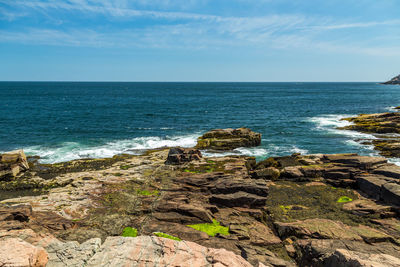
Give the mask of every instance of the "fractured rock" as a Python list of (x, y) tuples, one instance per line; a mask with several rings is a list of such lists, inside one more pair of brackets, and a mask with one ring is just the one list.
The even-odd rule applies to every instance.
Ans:
[(202, 159), (202, 155), (200, 151), (196, 149), (190, 148), (185, 148), (178, 147), (174, 148), (170, 148), (167, 159), (164, 164), (177, 165), (181, 164), (195, 160), (200, 160), (201, 157)]
[(202, 149), (225, 150), (232, 150), (239, 147), (252, 147), (257, 146), (261, 144), (261, 134), (254, 132), (247, 128), (243, 128), (233, 129), (227, 128), (229, 129), (218, 129), (210, 131), (206, 133), (202, 136), (198, 138), (197, 144), (195, 148)]

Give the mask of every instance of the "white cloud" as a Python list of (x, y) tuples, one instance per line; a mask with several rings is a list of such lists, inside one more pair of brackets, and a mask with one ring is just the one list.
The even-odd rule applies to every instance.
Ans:
[[(0, 42), (13, 42), (58, 45), (100, 47), (143, 47), (189, 49), (221, 49), (227, 46), (285, 49), (299, 48), (344, 53), (360, 53), (374, 55), (388, 55), (388, 51), (394, 55), (398, 55), (400, 50), (393, 46), (382, 47), (356, 43), (352, 43), (347, 40), (334, 39), (328, 40), (319, 39), (318, 35), (335, 30), (339, 31), (347, 29), (389, 26), (395, 26), (400, 24), (400, 20), (396, 20), (361, 22), (338, 22), (332, 23), (334, 19), (323, 17), (313, 17), (302, 15), (288, 15), (282, 14), (259, 17), (245, 17), (223, 16), (185, 12), (166, 11), (132, 8), (132, 2), (144, 7), (155, 6), (163, 1), (159, 0), (152, 2), (141, 0), (132, 1), (118, 0), (71, 0), (63, 2), (57, 1), (29, 1), (17, 0), (12, 2), (0, 0), (0, 3), (5, 3), (16, 8), (15, 14), (27, 14), (38, 11), (53, 19), (52, 22), (58, 20), (56, 11), (67, 11), (74, 15), (78, 12), (89, 14), (100, 14), (111, 27), (105, 31), (102, 27), (91, 27), (81, 26), (77, 28), (42, 27), (38, 28), (32, 27), (17, 31), (4, 29), (0, 31)], [(153, 20), (151, 24), (145, 27), (133, 27), (123, 29), (112, 27), (113, 21), (108, 18), (121, 18), (134, 21), (139, 17)], [(8, 14), (9, 18), (14, 19), (18, 16), (4, 9), (0, 9), (0, 13)], [(161, 7), (171, 7), (175, 1), (165, 1)], [(191, 5), (198, 1), (189, 1)]]

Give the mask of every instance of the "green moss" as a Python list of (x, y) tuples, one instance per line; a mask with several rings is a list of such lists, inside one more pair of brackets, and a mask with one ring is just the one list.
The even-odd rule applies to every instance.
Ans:
[(266, 204), (267, 212), (269, 215), (268, 221), (272, 223), (273, 221), (290, 222), (316, 218), (333, 220), (342, 222), (349, 225), (355, 225), (362, 224), (371, 225), (370, 221), (375, 216), (371, 215), (358, 216), (343, 209), (343, 204), (336, 201), (341, 197), (346, 196), (354, 200), (359, 198), (354, 190), (340, 188), (334, 189), (330, 186), (326, 185), (310, 185), (285, 181), (277, 181), (275, 184), (270, 186)]
[(137, 194), (145, 196), (155, 196), (159, 194), (159, 191), (158, 190), (150, 191), (146, 190), (142, 190), (138, 189), (137, 192)]
[(123, 238), (124, 237), (137, 237), (138, 233), (137, 229), (130, 227), (125, 227), (122, 233)]
[(287, 211), (291, 210), (291, 206), (280, 205), (279, 208), (282, 209), (283, 212), (289, 212)]
[(165, 233), (159, 232), (154, 232), (153, 234), (159, 237), (167, 238), (170, 239), (178, 241), (181, 241), (181, 239), (177, 237), (169, 235)]
[(213, 223), (208, 223), (191, 225), (187, 225), (187, 226), (199, 231), (205, 232), (206, 233), (210, 236), (214, 236), (217, 234), (225, 235), (229, 235), (229, 228), (227, 227), (221, 226), (219, 222), (217, 220), (213, 219)]
[(114, 176), (119, 176), (117, 177), (124, 175), (121, 173), (114, 173)]
[(344, 203), (353, 201), (354, 200), (346, 196), (342, 196), (336, 201), (339, 203)]
[(133, 167), (132, 165), (121, 165), (120, 168), (122, 170), (127, 170)]

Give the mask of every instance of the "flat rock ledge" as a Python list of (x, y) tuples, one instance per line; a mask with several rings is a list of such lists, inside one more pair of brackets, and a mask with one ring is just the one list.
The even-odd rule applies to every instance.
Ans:
[(261, 145), (261, 134), (254, 132), (247, 128), (243, 128), (233, 129), (227, 128), (229, 129), (218, 129), (210, 131), (206, 133), (202, 136), (198, 138), (196, 148), (199, 149), (224, 150), (232, 150), (236, 148), (243, 147), (253, 147)]
[(8, 234), (21, 237), (10, 237), (0, 240), (0, 266), (9, 267), (42, 267), (46, 266), (65, 267), (80, 267), (85, 266), (89, 267), (108, 266), (177, 266), (214, 266), (251, 267), (253, 266), (240, 256), (224, 249), (207, 248), (190, 241), (179, 241), (153, 236), (123, 237), (108, 237), (102, 245), (100, 238), (93, 238), (81, 244), (77, 242), (63, 242), (50, 235), (38, 235), (31, 231), (14, 231)]
[(367, 114), (361, 114), (356, 117), (347, 118), (343, 119), (353, 123), (349, 125), (338, 129), (349, 130), (372, 134), (375, 138), (371, 139), (362, 140), (362, 144), (369, 145), (373, 145), (376, 150), (378, 150), (381, 155), (387, 157), (393, 157), (395, 158), (400, 157), (400, 138), (398, 134), (400, 134), (400, 112), (385, 112), (387, 113)]
[[(159, 149), (137, 156), (127, 155), (106, 159), (90, 159), (53, 164), (30, 163), (30, 168), (10, 180), (0, 180), (0, 246), (8, 249), (0, 255), (0, 266), (44, 266), (46, 260), (48, 266), (191, 266), (375, 266), (398, 266), (400, 256), (400, 167), (389, 163), (382, 157), (360, 156), (356, 154), (322, 154), (273, 157), (257, 163), (254, 158), (245, 156), (203, 157), (194, 149)], [(139, 237), (121, 237), (127, 227), (136, 228)], [(156, 232), (183, 240), (178, 241), (156, 237)], [(169, 156), (173, 164), (166, 162)]]

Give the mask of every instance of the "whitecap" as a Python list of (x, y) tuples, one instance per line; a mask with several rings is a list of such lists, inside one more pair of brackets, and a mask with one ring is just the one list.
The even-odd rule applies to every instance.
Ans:
[(40, 162), (45, 163), (53, 163), (67, 161), (84, 158), (98, 158), (111, 157), (115, 155), (124, 153), (133, 154), (139, 154), (145, 150), (166, 147), (173, 147), (177, 146), (186, 147), (192, 147), (196, 145), (197, 138), (201, 135), (198, 134), (189, 134), (191, 135), (175, 136), (168, 136), (164, 138), (158, 137), (139, 137), (131, 139), (113, 141), (97, 146), (93, 146), (82, 144), (78, 142), (64, 142), (52, 147), (44, 146), (33, 146), (25, 147), (24, 150), (27, 155), (35, 155), (40, 156)]
[(336, 129), (338, 128), (352, 125), (352, 123), (346, 120), (342, 120), (345, 118), (354, 117), (357, 115), (335, 115), (329, 114), (331, 115), (323, 115), (310, 118), (308, 120), (316, 125), (314, 130), (323, 131), (339, 135), (345, 135), (353, 139), (378, 139), (374, 135), (355, 131)]

